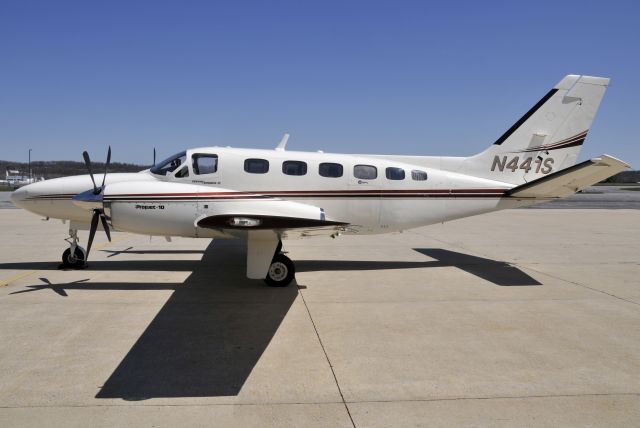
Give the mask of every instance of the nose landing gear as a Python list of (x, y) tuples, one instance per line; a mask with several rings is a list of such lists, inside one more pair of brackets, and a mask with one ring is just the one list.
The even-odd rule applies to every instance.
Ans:
[(86, 250), (78, 245), (78, 238), (76, 229), (69, 229), (69, 233), (70, 237), (65, 240), (71, 245), (63, 253), (62, 257), (62, 261), (63, 267), (67, 268), (78, 269), (84, 267), (86, 263), (87, 254)]

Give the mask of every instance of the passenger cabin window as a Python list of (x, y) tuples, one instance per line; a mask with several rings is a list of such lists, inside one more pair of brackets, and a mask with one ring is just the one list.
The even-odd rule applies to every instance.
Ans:
[(307, 163), (300, 161), (285, 161), (282, 165), (282, 172), (287, 175), (300, 176), (307, 174)]
[(388, 167), (390, 168), (386, 168), (386, 178), (390, 180), (404, 180), (405, 178), (405, 173), (404, 169), (395, 167)]
[(181, 152), (162, 161), (153, 166), (150, 170), (153, 174), (161, 175), (165, 176), (171, 173), (177, 169), (186, 162), (186, 152)]
[(218, 166), (218, 156), (214, 154), (194, 154), (192, 157), (192, 167), (195, 175), (213, 174), (217, 172)]
[(267, 160), (263, 159), (250, 158), (245, 160), (244, 165), (244, 170), (249, 173), (257, 174), (261, 174), (269, 172), (269, 163)]
[(375, 166), (367, 165), (354, 165), (354, 174), (355, 178), (368, 180), (377, 179), (377, 169)]
[(335, 178), (343, 176), (343, 165), (336, 163), (319, 163), (319, 175), (323, 177), (330, 177)]
[(413, 180), (418, 181), (426, 181), (427, 179), (427, 174), (425, 171), (417, 170), (412, 170), (411, 175)]
[(185, 165), (182, 169), (178, 171), (175, 175), (176, 178), (182, 178), (189, 177), (189, 170), (187, 165)]

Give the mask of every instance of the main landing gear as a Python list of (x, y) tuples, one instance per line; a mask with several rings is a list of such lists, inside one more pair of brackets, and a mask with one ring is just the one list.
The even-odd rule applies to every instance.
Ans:
[(264, 280), (267, 285), (274, 287), (284, 287), (290, 284), (293, 280), (295, 276), (295, 264), (287, 256), (282, 253), (282, 242), (280, 241), (277, 247), (266, 277)]
[(86, 262), (87, 255), (87, 251), (83, 248), (78, 245), (78, 238), (76, 229), (69, 229), (70, 237), (65, 240), (71, 245), (63, 252), (62, 259), (62, 263), (64, 268), (78, 269), (84, 267)]

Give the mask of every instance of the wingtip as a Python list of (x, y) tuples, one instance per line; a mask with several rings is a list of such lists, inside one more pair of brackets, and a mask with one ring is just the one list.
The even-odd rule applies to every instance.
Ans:
[(591, 159), (592, 162), (597, 163), (603, 163), (610, 166), (617, 165), (626, 169), (632, 168), (629, 164), (624, 161), (613, 156), (606, 154)]

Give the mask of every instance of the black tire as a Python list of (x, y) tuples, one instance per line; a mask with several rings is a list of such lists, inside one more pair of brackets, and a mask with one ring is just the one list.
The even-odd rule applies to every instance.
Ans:
[(71, 249), (67, 248), (64, 252), (62, 256), (62, 262), (65, 267), (77, 269), (85, 266), (86, 252), (81, 247), (77, 246), (73, 255), (71, 253)]
[(295, 276), (295, 265), (288, 257), (278, 252), (273, 259), (266, 277), (264, 280), (267, 285), (274, 287), (284, 287), (290, 284), (293, 280)]

